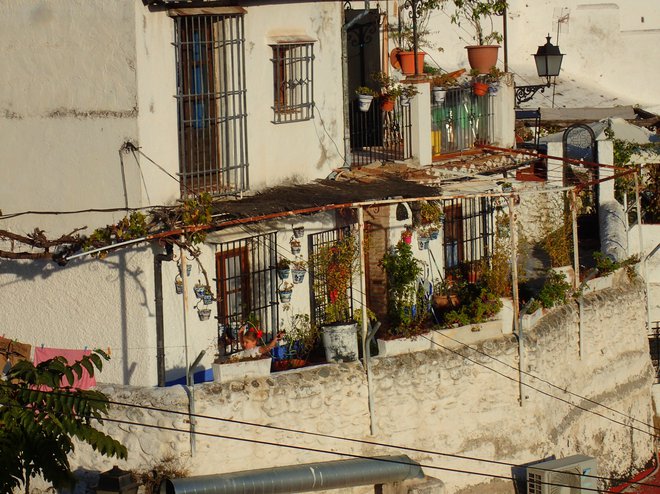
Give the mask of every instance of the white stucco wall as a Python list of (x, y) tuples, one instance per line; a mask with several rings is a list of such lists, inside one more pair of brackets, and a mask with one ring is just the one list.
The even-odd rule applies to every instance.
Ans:
[[(0, 132), (3, 144), (3, 165), (0, 169), (0, 194), (4, 214), (25, 211), (65, 211), (85, 209), (122, 207), (139, 202), (139, 174), (135, 168), (125, 168), (123, 179), (118, 152), (124, 140), (136, 138), (138, 101), (135, 84), (136, 74), (134, 2), (127, 0), (112, 2), (76, 0), (65, 2), (36, 1), (4, 1), (0, 7), (0, 45), (4, 54), (0, 82), (4, 88), (0, 97)], [(113, 215), (86, 215), (24, 217), (2, 223), (2, 227), (28, 231), (38, 226), (52, 236), (88, 224), (105, 224)]]
[[(326, 177), (333, 169), (343, 166), (343, 121), (341, 63), (341, 43), (342, 5), (336, 2), (303, 2), (291, 4), (278, 5), (274, 3), (249, 8), (245, 18), (246, 50), (249, 160), (250, 164), (250, 184), (253, 189), (274, 185), (295, 175), (304, 181)], [(272, 49), (269, 44), (274, 36), (305, 35), (317, 40), (314, 45), (314, 118), (308, 121), (273, 125), (273, 84)]]
[[(559, 457), (580, 453), (597, 457), (600, 476), (609, 477), (642, 468), (653, 452), (653, 443), (643, 424), (652, 424), (651, 387), (653, 376), (646, 338), (643, 286), (624, 282), (615, 288), (585, 296), (583, 329), (586, 343), (582, 360), (578, 353), (577, 306), (569, 305), (554, 310), (525, 335), (525, 370), (569, 391), (617, 410), (637, 420), (638, 431), (577, 408), (592, 409), (591, 403), (526, 376), (525, 381), (540, 390), (574, 403), (574, 407), (526, 387), (522, 407), (518, 402), (517, 343), (513, 335), (481, 342), (475, 351), (437, 349), (419, 353), (375, 359), (373, 377), (375, 436), (370, 435), (367, 376), (359, 363), (325, 365), (224, 384), (205, 384), (195, 386), (195, 411), (207, 418), (198, 419), (196, 430), (205, 434), (196, 436), (196, 455), (191, 459), (187, 420), (188, 400), (183, 388), (147, 389), (100, 386), (112, 399), (161, 409), (149, 410), (112, 407), (112, 417), (129, 420), (132, 424), (105, 423), (107, 431), (124, 442), (130, 451), (127, 462), (99, 458), (86, 447), (79, 448), (73, 458), (73, 467), (101, 471), (116, 463), (124, 469), (148, 470), (169, 454), (181, 455), (192, 476), (337, 459), (341, 456), (285, 447), (289, 445), (361, 455), (406, 453), (424, 465), (425, 474), (442, 479), (449, 494), (469, 485), (481, 484), (482, 492), (513, 493), (511, 483), (500, 481), (487, 485), (488, 478), (443, 471), (432, 467), (454, 468), (510, 476), (510, 466), (473, 462), (419, 451), (424, 450), (523, 464), (555, 455)], [(176, 428), (179, 432), (139, 427), (143, 423)], [(337, 438), (363, 439), (380, 445), (344, 441)], [(252, 422), (256, 427), (227, 422), (222, 419)], [(286, 429), (329, 435), (324, 437), (295, 433)], [(489, 370), (486, 365), (511, 376), (510, 380)], [(342, 492), (374, 492), (372, 487)], [(605, 409), (595, 410), (620, 421)], [(260, 425), (272, 425), (286, 430), (273, 430)], [(487, 354), (513, 367), (496, 363)], [(273, 445), (257, 444), (251, 440), (266, 441)]]

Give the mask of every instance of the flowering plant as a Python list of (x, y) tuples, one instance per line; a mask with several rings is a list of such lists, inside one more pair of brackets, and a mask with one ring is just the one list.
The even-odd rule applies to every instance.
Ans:
[(357, 244), (355, 237), (349, 235), (331, 245), (324, 246), (314, 255), (311, 260), (320, 276), (314, 278), (314, 294), (320, 298), (327, 298), (328, 302), (326, 306), (324, 322), (328, 324), (345, 321), (351, 319), (350, 308), (349, 289), (351, 285), (352, 275), (355, 269), (358, 257)]

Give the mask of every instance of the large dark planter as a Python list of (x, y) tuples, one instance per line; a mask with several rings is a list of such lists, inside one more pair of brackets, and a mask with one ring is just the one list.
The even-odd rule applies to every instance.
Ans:
[(469, 64), (472, 69), (476, 69), (481, 74), (485, 74), (489, 73), (490, 69), (497, 64), (497, 60), (499, 45), (475, 45), (471, 46), (466, 46)]

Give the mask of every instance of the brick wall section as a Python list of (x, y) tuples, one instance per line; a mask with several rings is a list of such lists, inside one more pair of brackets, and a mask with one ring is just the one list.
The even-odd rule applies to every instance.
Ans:
[(374, 312), (379, 320), (384, 320), (387, 312), (387, 295), (386, 276), (384, 272), (378, 264), (388, 249), (387, 240), (390, 223), (391, 206), (377, 207), (365, 209), (365, 221), (369, 227), (369, 234), (367, 260), (367, 304)]

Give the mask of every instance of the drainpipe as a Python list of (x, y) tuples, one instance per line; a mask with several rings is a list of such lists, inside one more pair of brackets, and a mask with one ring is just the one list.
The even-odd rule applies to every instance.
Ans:
[(524, 371), (524, 351), (523, 328), (522, 320), (534, 300), (533, 296), (519, 312), (517, 319), (517, 329), (515, 330), (515, 334), (518, 340), (519, 360), (519, 404), (522, 408), (525, 400), (523, 379)]
[(162, 261), (173, 261), (173, 247), (171, 243), (166, 243), (166, 254), (158, 254), (154, 256), (154, 271), (155, 293), (156, 326), (157, 350), (157, 364), (158, 386), (165, 387), (165, 359), (164, 336), (163, 296), (162, 283)]
[(342, 10), (342, 18), (344, 22), (341, 32), (342, 54), (342, 82), (343, 104), (344, 130), (344, 168), (349, 168), (352, 161), (351, 155), (350, 136), (350, 108), (349, 104), (348, 71), (347, 36), (348, 29), (354, 25), (360, 20), (368, 15), (370, 7), (370, 0), (365, 0), (365, 8), (364, 12), (356, 17), (346, 24), (345, 19), (344, 10)]

